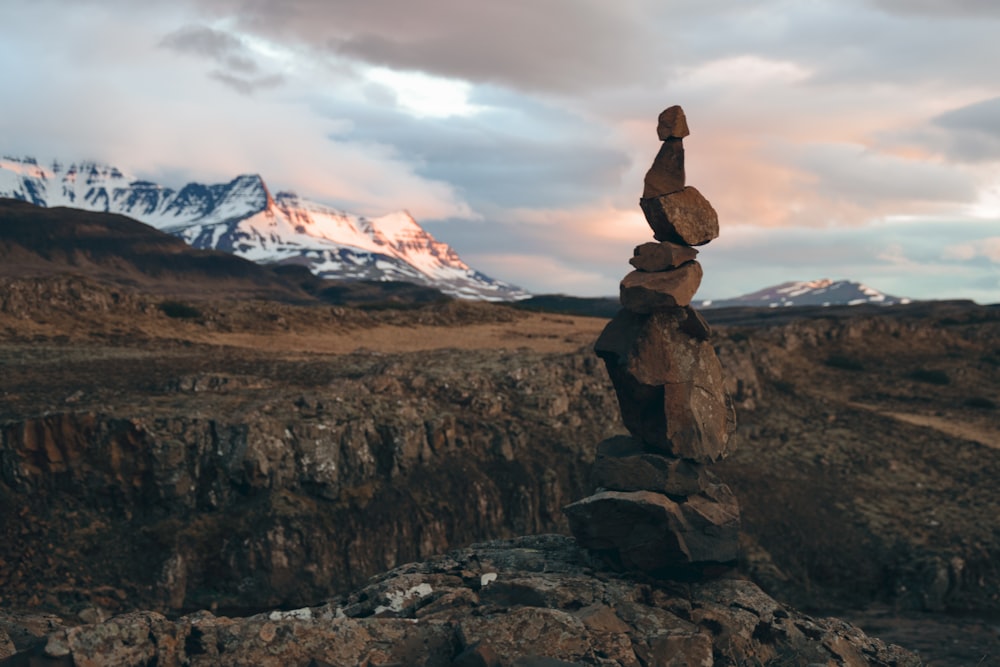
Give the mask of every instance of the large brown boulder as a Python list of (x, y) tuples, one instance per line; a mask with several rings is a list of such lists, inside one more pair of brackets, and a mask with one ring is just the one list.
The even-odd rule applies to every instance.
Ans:
[(623, 307), (635, 313), (649, 313), (667, 308), (688, 306), (700, 285), (703, 274), (702, 266), (696, 261), (691, 261), (678, 268), (668, 271), (654, 273), (641, 271), (632, 271), (620, 282), (620, 300)]
[(683, 143), (681, 139), (667, 139), (662, 145), (645, 177), (643, 194), (644, 198), (661, 196), (682, 190), (685, 186), (685, 172)]
[(606, 491), (592, 495), (564, 508), (574, 535), (582, 546), (608, 557), (610, 561), (628, 570), (634, 569), (653, 574), (664, 574), (702, 564), (734, 562), (738, 556), (739, 510), (734, 496), (723, 484), (721, 489), (712, 489), (717, 499), (707, 495), (693, 496), (685, 502), (675, 502), (665, 495), (649, 491)]
[(689, 186), (680, 191), (661, 196), (640, 199), (640, 206), (657, 240), (674, 242), (692, 246), (702, 245), (718, 237), (719, 233), (718, 215), (707, 199), (694, 187)]
[(711, 462), (728, 456), (731, 435), (735, 428), (735, 413), (723, 382), (721, 365), (710, 342), (689, 336), (684, 330), (689, 316), (687, 309), (676, 308), (647, 315), (639, 315), (623, 309), (606, 327), (595, 345), (595, 351), (605, 362), (616, 391), (623, 420), (630, 433), (654, 451), (702, 462)]

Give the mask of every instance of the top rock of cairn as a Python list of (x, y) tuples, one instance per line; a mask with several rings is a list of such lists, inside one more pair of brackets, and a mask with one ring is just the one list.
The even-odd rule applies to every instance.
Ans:
[(659, 115), (658, 120), (657, 133), (660, 140), (665, 141), (672, 138), (678, 139), (682, 139), (690, 134), (687, 123), (686, 117), (683, 110), (680, 106), (675, 105), (666, 109)]

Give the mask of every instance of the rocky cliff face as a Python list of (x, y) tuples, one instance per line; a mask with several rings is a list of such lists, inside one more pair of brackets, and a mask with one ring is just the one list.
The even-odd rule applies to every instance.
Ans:
[[(687, 586), (633, 578), (600, 571), (569, 537), (542, 536), (478, 545), (424, 562), (407, 565), (379, 576), (362, 589), (319, 606), (265, 613), (247, 618), (224, 618), (204, 611), (172, 621), (154, 612), (133, 612), (99, 624), (52, 631), (2, 664), (162, 666), (319, 665), (523, 666), (592, 665), (632, 667), (655, 665), (720, 667), (753, 664), (913, 667), (922, 663), (911, 653), (885, 644), (838, 620), (809, 618), (774, 601), (747, 580), (727, 579)], [(9, 628), (20, 628), (16, 620), (0, 618)]]
[(536, 354), (469, 353), (457, 368), (452, 353), (427, 355), (348, 355), (336, 364), (272, 365), (271, 371), (173, 374), (167, 369), (146, 368), (146, 405), (81, 411), (70, 409), (7, 422), (0, 427), (0, 494), (8, 511), (0, 524), (7, 539), (2, 575), (6, 599), (27, 601), (38, 592), (32, 581), (74, 580), (78, 583), (48, 594), (69, 601), (93, 583), (127, 589), (131, 602), (174, 609), (212, 605), (247, 607), (309, 603), (395, 565), (480, 538), (565, 529), (560, 509), (585, 485), (585, 462), (594, 455), (582, 444), (603, 439), (615, 429), (613, 404), (594, 361), (577, 354), (544, 358)]

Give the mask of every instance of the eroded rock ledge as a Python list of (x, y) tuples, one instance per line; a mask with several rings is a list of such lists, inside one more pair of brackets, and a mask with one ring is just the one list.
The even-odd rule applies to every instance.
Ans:
[(568, 536), (545, 535), (479, 544), (419, 563), (405, 565), (377, 577), (360, 590), (317, 607), (265, 613), (246, 618), (224, 618), (202, 611), (173, 621), (155, 612), (132, 612), (101, 623), (57, 630), (0, 663), (2, 667), (18, 665), (189, 666), (281, 665), (324, 666), (370, 665), (479, 666), (577, 665), (666, 666), (694, 665), (713, 667), (744, 665), (914, 666), (922, 664), (913, 654), (864, 635), (859, 629), (835, 619), (814, 619), (782, 606), (749, 581), (729, 578), (694, 584), (672, 583), (608, 573)]

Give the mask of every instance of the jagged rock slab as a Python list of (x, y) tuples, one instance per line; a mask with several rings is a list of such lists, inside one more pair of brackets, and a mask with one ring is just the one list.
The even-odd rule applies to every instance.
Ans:
[(641, 316), (623, 309), (606, 327), (595, 345), (595, 351), (605, 362), (616, 391), (624, 423), (632, 435), (654, 451), (702, 462), (711, 462), (728, 456), (731, 436), (735, 428), (735, 413), (724, 385), (721, 365), (711, 345), (706, 341), (689, 335), (684, 328), (697, 328), (697, 322), (691, 323), (688, 310), (678, 308)]
[(685, 187), (686, 181), (683, 143), (681, 139), (670, 138), (664, 141), (644, 179), (644, 185), (643, 198), (657, 197), (680, 191)]
[(591, 480), (594, 488), (617, 491), (652, 491), (673, 496), (687, 496), (699, 493), (709, 482), (708, 474), (702, 465), (683, 459), (671, 458), (645, 452), (640, 442), (627, 436), (617, 436), (599, 443), (596, 458), (591, 471)]
[(662, 196), (640, 199), (640, 206), (657, 240), (674, 242), (692, 246), (703, 245), (718, 237), (719, 233), (718, 215), (707, 199), (694, 187), (689, 186), (680, 191)]
[(405, 665), (451, 667), (474, 646), (480, 658), (494, 656), (502, 667), (522, 665), (594, 664), (627, 667), (644, 665), (831, 664), (859, 667), (871, 664), (917, 667), (920, 659), (903, 649), (887, 645), (836, 619), (813, 619), (781, 606), (748, 580), (726, 579), (680, 586), (654, 581), (638, 581), (608, 572), (594, 573), (595, 561), (568, 537), (550, 535), (481, 544), (424, 562), (406, 565), (376, 578), (361, 590), (318, 607), (265, 613), (246, 618), (224, 618), (203, 611), (171, 621), (156, 612), (134, 612), (94, 625), (55, 630), (36, 647), (0, 662), (3, 667), (23, 664), (136, 667), (147, 664), (228, 667), (248, 665)]
[(688, 306), (700, 285), (703, 274), (702, 266), (696, 261), (691, 261), (676, 269), (652, 273), (638, 270), (630, 272), (620, 283), (620, 300), (623, 307), (635, 313), (650, 313), (669, 308)]
[(693, 496), (685, 502), (675, 502), (663, 494), (647, 491), (604, 491), (578, 501), (564, 508), (574, 535), (582, 546), (608, 557), (610, 562), (627, 570), (637, 570), (655, 575), (677, 576), (689, 572), (699, 575), (704, 564), (734, 563), (738, 556), (739, 511), (735, 498), (726, 486), (721, 490), (713, 490), (717, 498)]
[(712, 332), (711, 327), (701, 314), (691, 306), (684, 307), (685, 318), (679, 324), (680, 330), (691, 337), (701, 340), (707, 340), (711, 338)]
[(668, 242), (646, 242), (634, 248), (634, 256), (628, 261), (632, 266), (641, 271), (653, 272), (664, 271), (678, 267), (687, 262), (695, 259), (698, 254), (698, 250), (689, 246), (680, 245)]

